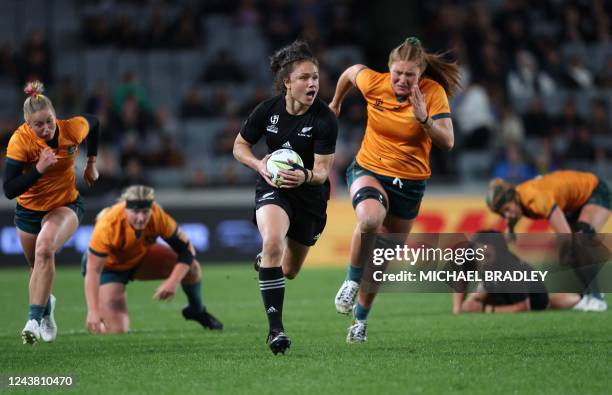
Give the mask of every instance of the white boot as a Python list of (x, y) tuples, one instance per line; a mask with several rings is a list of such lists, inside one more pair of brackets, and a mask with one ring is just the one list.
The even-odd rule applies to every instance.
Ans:
[(40, 327), (38, 322), (33, 319), (27, 320), (27, 322), (21, 334), (23, 340), (23, 344), (35, 344), (40, 338)]
[(50, 311), (49, 315), (43, 316), (41, 320), (40, 327), (40, 335), (43, 341), (47, 342), (51, 342), (56, 339), (57, 333), (57, 326), (54, 317), (54, 313), (56, 302), (55, 296), (51, 294), (50, 297)]
[(335, 297), (335, 304), (337, 312), (343, 314), (348, 314), (352, 311), (357, 293), (360, 285), (356, 282), (351, 280), (345, 280), (338, 291)]
[(362, 343), (367, 341), (367, 320), (354, 320), (352, 324), (349, 329), (346, 340), (348, 344), (357, 343)]

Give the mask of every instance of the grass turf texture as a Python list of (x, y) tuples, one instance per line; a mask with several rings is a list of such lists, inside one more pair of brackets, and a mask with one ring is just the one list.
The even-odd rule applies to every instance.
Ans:
[[(313, 393), (492, 394), (522, 393), (537, 394), (609, 394), (611, 384), (612, 348), (612, 317), (611, 313), (552, 312), (511, 315), (451, 315), (450, 294), (382, 294), (371, 313), (367, 344), (346, 345), (345, 338), (350, 319), (334, 312), (333, 297), (344, 275), (344, 269), (305, 269), (296, 280), (287, 282), (284, 322), (293, 344), (287, 355), (273, 356), (265, 344), (267, 324), (257, 284), (257, 276), (250, 265), (209, 265), (203, 269), (204, 299), (210, 311), (223, 321), (226, 329), (221, 333), (205, 331), (196, 323), (185, 321), (179, 312), (186, 300), (180, 289), (174, 301), (161, 303), (150, 299), (159, 282), (134, 282), (128, 286), (132, 333), (121, 336), (91, 336), (84, 331), (85, 309), (81, 275), (76, 268), (58, 268), (54, 290), (58, 302), (56, 316), (59, 328), (58, 339), (52, 344), (22, 345), (20, 335), (27, 313), (27, 270), (0, 270), (0, 311), (3, 324), (0, 330), (0, 376), (3, 380), (1, 392), (6, 390), (7, 375), (70, 375), (75, 378), (71, 393), (103, 394), (114, 393), (274, 393), (309, 394)], [(47, 388), (44, 393), (65, 393), (66, 389)]]

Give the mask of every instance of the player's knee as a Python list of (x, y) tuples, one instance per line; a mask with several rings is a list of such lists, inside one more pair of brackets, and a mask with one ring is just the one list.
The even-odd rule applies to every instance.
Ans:
[(382, 220), (376, 215), (372, 215), (368, 214), (363, 216), (358, 219), (359, 223), (359, 228), (362, 233), (375, 233), (381, 228), (382, 224)]
[(186, 284), (193, 284), (198, 282), (201, 278), (201, 269), (200, 265), (198, 261), (194, 259), (194, 260), (190, 266), (190, 269), (186, 276), (184, 277), (182, 282)]
[(129, 332), (129, 325), (124, 323), (125, 324), (111, 325), (106, 325), (105, 328), (105, 332), (103, 333), (110, 334), (125, 334)]
[(298, 271), (296, 270), (290, 270), (284, 273), (284, 277), (289, 280), (292, 280), (296, 278), (298, 274)]
[(273, 238), (264, 240), (263, 245), (263, 252), (264, 256), (267, 260), (278, 261), (282, 260), (283, 248), (283, 243), (282, 239), (278, 238)]
[(111, 299), (108, 304), (108, 307), (112, 315), (113, 314), (124, 314), (127, 310), (127, 304), (125, 299), (121, 298), (117, 298), (115, 299)]
[(47, 261), (52, 259), (55, 252), (54, 242), (45, 239), (41, 239), (37, 241), (36, 246), (35, 256), (37, 262), (43, 261)]

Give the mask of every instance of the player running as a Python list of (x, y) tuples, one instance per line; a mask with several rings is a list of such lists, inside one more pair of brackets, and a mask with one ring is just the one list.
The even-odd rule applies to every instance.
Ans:
[[(364, 138), (356, 158), (347, 171), (347, 183), (358, 223), (353, 235), (347, 277), (336, 295), (335, 304), (338, 312), (347, 314), (353, 311), (354, 320), (348, 332), (347, 343), (366, 342), (367, 318), (376, 294), (372, 292), (366, 292), (359, 287), (365, 263), (359, 257), (361, 246), (361, 234), (392, 233), (409, 233), (416, 218), (430, 173), (429, 154), (432, 143), (447, 152), (453, 147), (454, 139), (448, 97), (459, 85), (460, 74), (456, 64), (447, 62), (439, 55), (427, 53), (417, 38), (411, 37), (390, 52), (388, 63), (389, 73), (379, 73), (360, 64), (352, 65), (340, 76), (330, 108), (339, 116), (343, 99), (351, 87), (357, 86), (367, 103), (368, 120)], [(358, 304), (353, 303), (358, 292)]]
[[(255, 219), (263, 240), (263, 250), (258, 265), (260, 289), (269, 324), (267, 342), (273, 353), (284, 352), (292, 343), (286, 335), (282, 320), (285, 285), (285, 278), (292, 279), (296, 277), (309, 251), (321, 235), (326, 223), (326, 210), (330, 192), (330, 186), (328, 178), (333, 161), (337, 134), (337, 122), (335, 116), (317, 96), (319, 89), (319, 75), (318, 62), (305, 42), (297, 41), (279, 50), (271, 58), (271, 68), (275, 76), (275, 84), (278, 95), (259, 104), (247, 119), (235, 141), (234, 154), (236, 159), (259, 174), (256, 188), (255, 205)], [(304, 168), (294, 165), (294, 170), (280, 171), (284, 182), (279, 188), (271, 182), (266, 166), (269, 154), (262, 159), (255, 157), (251, 149), (264, 136), (269, 153), (281, 148), (288, 148), (297, 152), (303, 160)]]
[(56, 299), (51, 293), (55, 275), (55, 253), (76, 231), (83, 215), (83, 202), (76, 188), (76, 178), (74, 172), (74, 164), (81, 142), (87, 141), (87, 163), (83, 176), (87, 185), (91, 186), (98, 178), (98, 172), (95, 166), (99, 131), (99, 123), (96, 118), (88, 116), (78, 116), (63, 120), (58, 119), (51, 101), (43, 94), (44, 86), (38, 80), (27, 84), (24, 91), (28, 96), (23, 105), (24, 123), (13, 133), (8, 144), (6, 164), (3, 186), (6, 197), (10, 199), (17, 198), (15, 213), (15, 223), (22, 248), (30, 267), (28, 320), (21, 334), (24, 344), (35, 344), (39, 339), (49, 343), (57, 337), (57, 327), (54, 317)]

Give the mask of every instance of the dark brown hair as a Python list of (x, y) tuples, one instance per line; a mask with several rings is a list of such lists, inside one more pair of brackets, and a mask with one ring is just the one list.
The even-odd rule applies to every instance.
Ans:
[(289, 78), (289, 76), (294, 69), (295, 65), (301, 62), (308, 61), (313, 63), (318, 66), (318, 61), (312, 52), (308, 44), (305, 41), (297, 40), (291, 44), (280, 49), (274, 55), (270, 57), (270, 67), (275, 76), (274, 81), (274, 85), (277, 92), (281, 93), (285, 91), (284, 81)]

